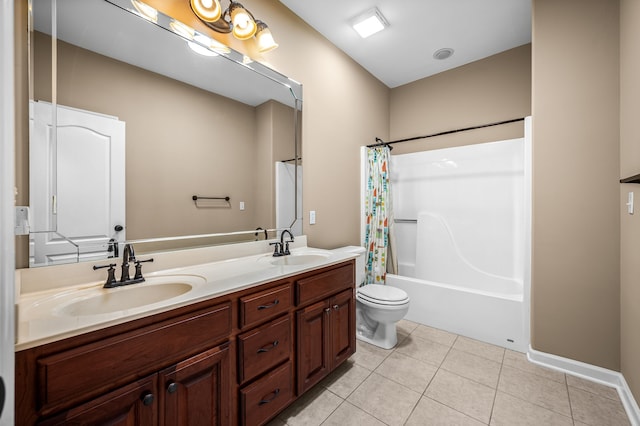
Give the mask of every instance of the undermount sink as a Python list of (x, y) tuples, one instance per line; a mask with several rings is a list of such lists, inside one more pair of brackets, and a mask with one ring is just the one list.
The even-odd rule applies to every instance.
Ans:
[(298, 254), (290, 255), (274, 258), (270, 263), (273, 265), (283, 266), (290, 265), (303, 265), (310, 264), (322, 261), (328, 258), (330, 254), (318, 253), (312, 254)]
[(60, 306), (56, 310), (58, 315), (67, 316), (85, 316), (105, 314), (137, 308), (169, 300), (190, 292), (194, 287), (205, 283), (204, 278), (196, 276), (168, 276), (151, 278), (143, 283), (107, 289), (94, 289)]

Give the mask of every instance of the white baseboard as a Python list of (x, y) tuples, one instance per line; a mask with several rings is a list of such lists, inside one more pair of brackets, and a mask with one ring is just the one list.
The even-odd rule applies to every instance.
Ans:
[(585, 379), (608, 386), (616, 388), (630, 421), (633, 426), (640, 426), (640, 409), (624, 377), (621, 373), (570, 359), (538, 351), (529, 346), (527, 357), (533, 363), (565, 373)]

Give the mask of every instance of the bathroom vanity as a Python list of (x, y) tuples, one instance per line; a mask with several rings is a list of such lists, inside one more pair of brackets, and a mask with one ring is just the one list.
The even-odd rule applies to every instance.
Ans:
[[(349, 254), (327, 251), (321, 256), (303, 250), (279, 259), (263, 254), (166, 271), (150, 272), (147, 286), (160, 286), (172, 274), (193, 275), (205, 278), (206, 282), (193, 290), (191, 299), (180, 296), (155, 304), (151, 314), (136, 309), (90, 314), (77, 310), (86, 299), (64, 299), (75, 290), (49, 290), (24, 298), (19, 328), (35, 327), (39, 320), (49, 323), (47, 332), (20, 331), (16, 355), (16, 418), (19, 424), (109, 424), (174, 425), (178, 424), (255, 425), (265, 424), (355, 352), (354, 259)], [(69, 316), (60, 322), (56, 336), (55, 320)], [(42, 311), (53, 311), (49, 319)], [(229, 270), (237, 270), (235, 280)], [(75, 331), (70, 321), (80, 325)], [(40, 309), (40, 320), (34, 319)]]

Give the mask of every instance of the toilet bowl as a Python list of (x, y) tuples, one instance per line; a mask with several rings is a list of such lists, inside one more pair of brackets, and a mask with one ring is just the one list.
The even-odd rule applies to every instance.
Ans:
[(359, 255), (356, 259), (356, 313), (356, 338), (379, 347), (386, 349), (393, 348), (397, 343), (396, 323), (405, 317), (408, 311), (410, 299), (404, 290), (394, 287), (378, 284), (370, 284), (364, 285), (365, 273), (365, 250), (361, 247), (346, 247), (341, 250), (350, 251)]
[(385, 349), (393, 348), (397, 343), (397, 336), (396, 323), (405, 317), (409, 308), (409, 297), (403, 290), (393, 287), (377, 284), (369, 284), (357, 289), (356, 294), (356, 338)]

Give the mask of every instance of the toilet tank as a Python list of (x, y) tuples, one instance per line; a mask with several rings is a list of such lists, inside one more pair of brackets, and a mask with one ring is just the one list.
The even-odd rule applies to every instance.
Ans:
[(366, 250), (360, 246), (346, 246), (333, 250), (338, 251), (346, 252), (359, 255), (355, 258), (356, 263), (355, 268), (356, 268), (355, 275), (356, 275), (355, 279), (356, 287), (360, 287), (364, 283), (365, 275), (365, 254)]

